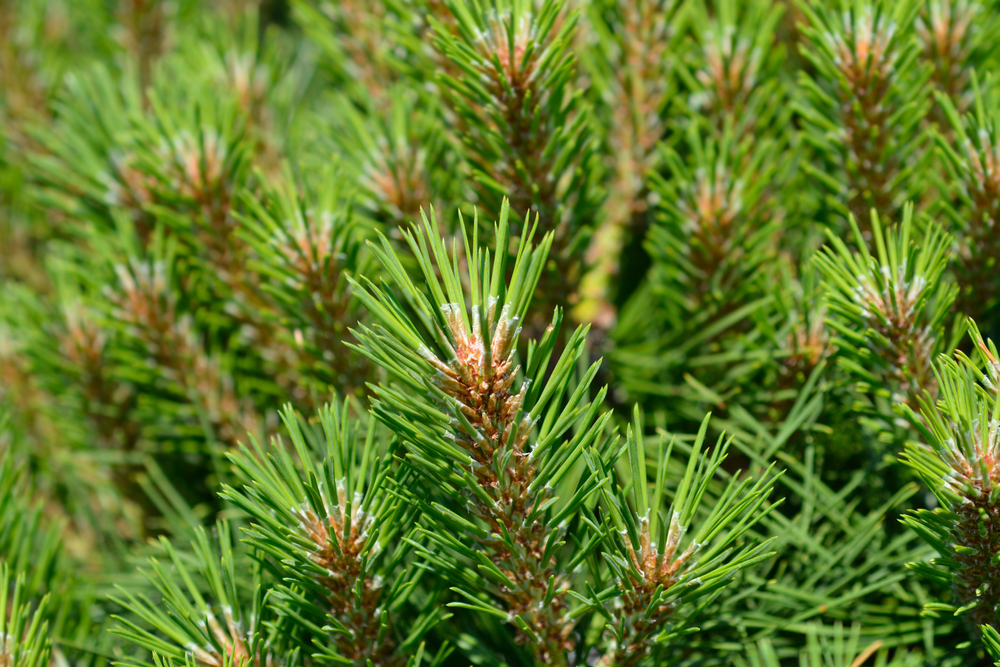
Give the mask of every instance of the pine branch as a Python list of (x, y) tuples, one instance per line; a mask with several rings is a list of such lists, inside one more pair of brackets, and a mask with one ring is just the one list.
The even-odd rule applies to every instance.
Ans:
[(777, 42), (776, 33), (786, 8), (781, 5), (759, 0), (753, 2), (739, 3), (732, 0), (714, 0), (701, 6), (695, 5), (692, 10), (692, 37), (697, 41), (679, 73), (687, 86), (691, 89), (690, 112), (706, 116), (717, 131), (723, 131), (727, 121), (733, 122), (737, 139), (754, 141), (760, 135), (771, 136), (787, 122), (788, 109), (783, 102), (789, 95), (779, 74), (785, 56), (783, 47)]
[(767, 552), (768, 543), (739, 545), (740, 538), (760, 517), (758, 512), (775, 482), (768, 469), (760, 482), (751, 486), (751, 479), (733, 480), (689, 540), (684, 538), (700, 510), (706, 489), (726, 457), (728, 442), (721, 439), (710, 455), (702, 453), (709, 418), (705, 418), (693, 445), (683, 479), (674, 491), (673, 507), (664, 512), (661, 502), (666, 472), (674, 442), (667, 444), (661, 435), (652, 499), (647, 497), (647, 472), (640, 414), (636, 406), (633, 427), (629, 429), (626, 442), (631, 477), (627, 486), (614, 485), (610, 477), (613, 465), (603, 464), (595, 452), (586, 457), (592, 471), (605, 482), (601, 490), (609, 514), (598, 533), (602, 539), (602, 560), (608, 565), (617, 593), (607, 611), (602, 600), (606, 592), (584, 601), (609, 619), (607, 627), (612, 638), (598, 665), (623, 667), (640, 663), (660, 644), (668, 644), (696, 631), (690, 609), (683, 609), (685, 603), (717, 593), (738, 571), (775, 555)]
[(742, 336), (755, 328), (755, 322), (768, 318), (769, 295), (762, 290), (777, 256), (777, 241), (784, 214), (775, 204), (775, 182), (782, 179), (768, 157), (778, 144), (766, 138), (737, 142), (731, 119), (717, 139), (703, 123), (692, 122), (676, 148), (660, 148), (664, 173), (650, 178), (651, 189), (659, 196), (660, 215), (647, 234), (646, 249), (653, 261), (646, 283), (622, 310), (615, 334), (617, 349), (611, 354), (622, 384), (634, 396), (682, 397), (667, 402), (669, 410), (684, 413), (684, 418), (699, 423), (707, 405), (720, 412), (728, 409), (728, 398), (741, 392), (740, 384), (751, 381), (746, 374), (765, 363), (769, 352)]
[[(159, 656), (186, 664), (193, 662), (202, 667), (295, 667), (301, 647), (295, 645), (295, 636), (280, 624), (269, 620), (261, 569), (257, 561), (251, 560), (253, 582), (249, 592), (241, 590), (237, 572), (239, 554), (234, 552), (228, 523), (217, 524), (217, 547), (203, 527), (198, 527), (190, 555), (179, 551), (163, 537), (160, 541), (169, 558), (168, 567), (152, 557), (144, 574), (161, 598), (156, 602), (145, 594), (135, 594), (122, 587), (114, 600), (131, 615), (114, 617), (120, 624), (112, 630), (127, 641)], [(160, 667), (153, 661), (133, 657), (124, 662), (135, 667)]]
[(742, 290), (752, 285), (752, 277), (773, 253), (773, 243), (782, 220), (775, 209), (769, 187), (775, 176), (775, 165), (765, 159), (776, 146), (763, 138), (754, 146), (737, 142), (730, 124), (718, 140), (704, 136), (698, 124), (692, 123), (686, 134), (686, 150), (692, 157), (687, 162), (674, 150), (664, 149), (662, 159), (671, 177), (653, 177), (653, 189), (658, 193), (664, 215), (661, 223), (651, 227), (647, 248), (654, 261), (655, 288), (666, 302), (672, 319), (678, 322), (694, 317), (704, 323), (728, 314), (747, 294)]
[(815, 3), (799, 5), (809, 22), (802, 30), (809, 44), (802, 54), (816, 70), (812, 78), (801, 77), (806, 103), (800, 110), (808, 128), (805, 137), (822, 155), (829, 156), (838, 175), (832, 178), (821, 169), (809, 167), (816, 180), (831, 190), (837, 206), (854, 216), (869, 241), (868, 212), (872, 207), (886, 215), (896, 215), (906, 200), (919, 200), (921, 181), (918, 177), (924, 166), (923, 135), (920, 125), (929, 107), (925, 89), (926, 73), (916, 61), (921, 49), (912, 31), (920, 4), (911, 1), (890, 3), (868, 0), (858, 3), (841, 2), (839, 11)]
[(376, 0), (372, 2), (349, 0), (335, 4), (320, 4), (305, 0), (295, 0), (292, 5), (296, 21), (322, 49), (338, 76), (342, 78), (356, 98), (363, 99), (370, 96), (383, 101), (388, 100), (392, 84), (404, 73), (413, 71), (406, 58), (398, 56), (398, 46), (413, 46), (409, 38), (417, 16), (410, 14), (411, 9), (404, 4), (390, 0)]
[(0, 567), (0, 664), (13, 667), (44, 667), (49, 665), (51, 650), (51, 640), (48, 635), (48, 623), (44, 620), (49, 600), (47, 596), (42, 599), (32, 611), (30, 603), (22, 598), (25, 585), (25, 578), (23, 574), (18, 574), (11, 588), (11, 573), (8, 565), (5, 561)]
[(955, 297), (956, 288), (943, 280), (951, 239), (935, 225), (930, 225), (921, 241), (912, 241), (912, 205), (904, 209), (902, 224), (897, 228), (890, 228), (884, 237), (878, 213), (871, 211), (871, 227), (877, 249), (877, 257), (870, 254), (862, 232), (851, 216), (850, 220), (860, 252), (852, 253), (842, 239), (828, 232), (829, 245), (816, 255), (815, 261), (824, 278), (830, 315), (829, 323), (839, 336), (834, 342), (841, 350), (840, 364), (859, 381), (858, 388), (862, 393), (884, 394), (894, 404), (902, 403), (916, 410), (924, 393), (936, 398), (938, 387), (931, 364), (937, 355), (947, 352), (953, 346), (944, 329), (945, 321)]
[[(924, 3), (916, 24), (916, 32), (922, 47), (922, 58), (932, 66), (930, 80), (937, 94), (944, 95), (954, 105), (963, 112), (967, 111), (972, 101), (970, 93), (970, 73), (976, 68), (987, 64), (996, 49), (995, 41), (987, 38), (996, 28), (996, 17), (990, 2), (982, 3), (965, 0), (931, 0)], [(935, 109), (937, 120), (947, 123), (947, 117), (940, 106)]]
[(116, 267), (121, 291), (109, 295), (113, 316), (126, 333), (155, 364), (154, 385), (161, 379), (178, 394), (182, 401), (189, 402), (210, 425), (213, 437), (232, 446), (243, 433), (259, 431), (261, 423), (252, 405), (238, 397), (232, 378), (221, 359), (207, 354), (190, 315), (180, 313), (174, 296), (176, 287), (173, 283), (171, 261), (169, 257), (164, 262), (136, 262)]
[(956, 207), (942, 202), (950, 216), (958, 225), (956, 272), (959, 284), (957, 307), (964, 314), (978, 319), (990, 330), (996, 324), (992, 314), (1000, 297), (1000, 284), (995, 278), (995, 267), (1000, 258), (1000, 242), (997, 238), (996, 223), (1000, 214), (1000, 147), (997, 134), (1000, 120), (1000, 100), (989, 77), (985, 82), (985, 89), (981, 89), (973, 72), (972, 79), (974, 106), (973, 112), (962, 115), (951, 99), (938, 93), (937, 100), (948, 122), (954, 141), (939, 133), (934, 133), (939, 151), (948, 169), (947, 191), (957, 202)]
[[(68, 368), (81, 392), (82, 403), (79, 408), (92, 423), (101, 447), (133, 452), (141, 436), (141, 425), (134, 416), (138, 397), (134, 387), (119, 381), (115, 376), (116, 365), (111, 356), (110, 332), (98, 323), (99, 314), (79, 300), (66, 299), (63, 306), (62, 320), (65, 326), (59, 333), (60, 347)], [(125, 480), (119, 477), (119, 483), (126, 484)]]
[(587, 70), (598, 92), (609, 107), (607, 150), (614, 167), (603, 208), (604, 216), (590, 243), (585, 259), (589, 270), (582, 280), (580, 290), (582, 301), (575, 309), (578, 319), (609, 329), (615, 318), (611, 289), (619, 270), (622, 247), (628, 233), (638, 226), (649, 206), (647, 175), (659, 161), (655, 146), (663, 134), (664, 126), (661, 115), (667, 105), (672, 87), (672, 74), (668, 51), (678, 34), (671, 21), (678, 12), (673, 0), (643, 0), (638, 2), (618, 1), (608, 8), (597, 3), (591, 4), (582, 31), (597, 41), (585, 54)]
[[(359, 666), (415, 665), (411, 659), (424, 634), (445, 617), (437, 611), (433, 595), (421, 601), (415, 590), (423, 572), (416, 567), (402, 568), (408, 560), (412, 535), (399, 539), (414, 522), (416, 507), (400, 501), (398, 489), (407, 486), (407, 474), (397, 475), (392, 468), (392, 453), (374, 422), (367, 429), (351, 415), (348, 401), (342, 405), (332, 404), (320, 409), (321, 435), (286, 406), (281, 416), (293, 443), (298, 465), (277, 439), (267, 450), (252, 439), (252, 445), (228, 456), (248, 482), (241, 490), (225, 486), (222, 495), (247, 512), (255, 523), (247, 531), (248, 543), (274, 558), (284, 581), (273, 593), (279, 613), (309, 629), (320, 655), (334, 662)], [(437, 665), (449, 652), (444, 646), (431, 665)]]
[[(308, 405), (318, 403), (316, 383), (333, 383), (349, 390), (364, 379), (347, 377), (356, 369), (349, 363), (340, 368), (325, 359), (355, 313), (337, 272), (319, 276), (308, 263), (309, 275), (294, 275), (297, 286), (323, 289), (292, 295), (284, 284), (284, 297), (313, 303), (309, 325), (322, 324), (320, 350), (301, 351), (302, 319), (288, 321), (289, 302), (273, 299), (265, 292), (274, 274), (304, 267), (259, 265), (252, 262), (253, 243), (267, 245), (246, 212), (258, 198), (272, 206), (276, 188), (259, 187), (267, 173), (249, 169), (258, 158), (261, 128), (251, 126), (263, 104), (253, 99), (269, 86), (259, 75), (268, 54), (261, 46), (252, 61), (237, 60), (229, 73), (223, 56), (201, 55), (199, 61), (209, 64), (202, 86), (178, 96), (159, 79), (149, 94), (151, 111), (141, 109), (133, 82), (116, 83), (104, 71), (79, 81), (70, 99), (84, 106), (107, 107), (98, 133), (88, 129), (96, 119), (68, 109), (57, 126), (44, 135), (54, 155), (39, 159), (35, 168), (48, 185), (45, 196), (93, 223), (81, 236), (96, 251), (109, 244), (121, 250), (116, 260), (137, 275), (157, 272), (141, 255), (154, 251), (163, 230), (177, 250), (171, 271), (177, 281), (156, 286), (152, 277), (117, 281), (131, 293), (115, 295), (119, 324), (132, 328), (127, 340), (145, 344), (168, 384), (180, 385), (180, 395), (198, 410), (219, 439), (231, 443), (247, 428), (256, 429), (256, 408), (263, 395), (285, 393)], [(345, 226), (327, 227), (318, 223), (307, 227), (316, 244), (334, 244), (327, 251), (338, 252), (339, 240), (322, 236)], [(220, 100), (206, 97), (222, 76), (233, 85)], [(194, 56), (186, 54), (163, 65), (167, 73), (190, 62)], [(240, 381), (261, 388), (255, 397), (237, 396)], [(326, 199), (323, 203), (339, 211), (344, 202)], [(286, 190), (284, 203), (290, 211), (294, 196)], [(118, 132), (129, 138), (118, 149)], [(338, 355), (340, 362), (350, 362), (348, 355)], [(336, 302), (314, 303), (331, 296)], [(138, 240), (131, 239), (130, 220)], [(322, 316), (316, 307), (334, 312)], [(120, 307), (133, 296), (136, 303)], [(271, 250), (263, 256), (278, 260)], [(137, 372), (149, 378), (149, 368)], [(75, 257), (84, 266), (89, 258)]]
[(266, 21), (260, 16), (263, 10), (254, 3), (236, 0), (229, 6), (219, 7), (219, 15), (209, 14), (201, 27), (194, 48), (185, 48), (165, 62), (164, 68), (171, 70), (174, 77), (189, 69), (202, 72), (217, 92), (232, 100), (244, 124), (244, 132), (252, 162), (268, 176), (278, 176), (281, 162), (288, 147), (286, 133), (281, 130), (292, 110), (290, 106), (300, 94), (297, 90), (309, 72), (301, 63), (289, 58), (299, 55), (294, 51), (288, 54), (288, 45), (267, 29)]
[(368, 367), (343, 345), (352, 340), (347, 329), (360, 315), (357, 302), (353, 299), (346, 276), (351, 273), (367, 273), (369, 261), (362, 254), (359, 231), (353, 223), (335, 174), (329, 174), (315, 193), (298, 194), (290, 171), (286, 169), (282, 179), (276, 185), (265, 187), (262, 196), (249, 191), (242, 193), (247, 214), (240, 216), (239, 236), (248, 246), (252, 257), (247, 267), (257, 276), (256, 302), (266, 305), (255, 317), (265, 323), (262, 332), (278, 339), (278, 344), (261, 351), (275, 371), (275, 381), (301, 405), (326, 393), (330, 385), (349, 393), (361, 386), (368, 375)]
[[(494, 601), (486, 602), (456, 587), (466, 601), (452, 605), (495, 615), (518, 628), (518, 641), (527, 644), (541, 664), (565, 664), (574, 625), (568, 593), (572, 570), (559, 547), (567, 536), (567, 520), (600, 485), (596, 480), (582, 480), (577, 487), (560, 485), (586, 448), (600, 445), (610, 414), (597, 417), (604, 390), (591, 402), (586, 398), (599, 364), (592, 365), (571, 393), (569, 383), (583, 352), (585, 327), (571, 335), (550, 377), (546, 375), (562, 316), (559, 309), (541, 341), (532, 341), (523, 370), (515, 361), (515, 344), (554, 238), (550, 231), (537, 247), (531, 243), (537, 223), (522, 237), (509, 283), (505, 279), (509, 231), (505, 201), (495, 232), (497, 254), (478, 248), (478, 235), (464, 236), (465, 257), (460, 257), (456, 240), (449, 254), (434, 217), (404, 235), (421, 268), (426, 292), (409, 279), (386, 239), (373, 248), (403, 300), (369, 282), (351, 282), (378, 325), (358, 329), (359, 351), (391, 373), (396, 383), (376, 388), (372, 413), (398, 435), (408, 448), (407, 461), (454, 507), (467, 509), (466, 517), (429, 498), (420, 503), (437, 527), (426, 536), (447, 558), (478, 561), (479, 574), (472, 581)], [(469, 274), (459, 275), (459, 261), (468, 267)], [(573, 438), (560, 440), (575, 425)], [(460, 535), (469, 545), (455, 541), (450, 535)]]
[[(977, 634), (981, 626), (998, 627), (997, 607), (1000, 603), (1000, 593), (994, 585), (1000, 575), (995, 554), (1000, 550), (1000, 532), (996, 527), (1000, 489), (1000, 473), (997, 469), (997, 434), (1000, 412), (1000, 397), (992, 380), (1000, 369), (995, 346), (984, 342), (974, 323), (970, 321), (970, 332), (979, 346), (987, 371), (960, 352), (957, 361), (943, 355), (935, 369), (939, 398), (935, 402), (928, 393), (921, 398), (918, 413), (905, 404), (898, 409), (916, 428), (923, 442), (908, 442), (902, 460), (922, 477), (939, 501), (939, 509), (911, 511), (902, 520), (940, 554), (940, 558), (928, 563), (915, 563), (910, 566), (924, 576), (951, 585), (953, 605), (934, 603), (925, 607), (933, 615), (943, 612), (962, 616)], [(986, 633), (987, 647), (993, 633)]]
[[(343, 170), (344, 176), (356, 179), (361, 194), (359, 202), (373, 219), (389, 230), (407, 224), (418, 218), (421, 205), (450, 201), (460, 187), (453, 177), (457, 170), (452, 142), (445, 134), (442, 119), (443, 111), (437, 98), (413, 88), (397, 85), (392, 88), (390, 98), (380, 106), (371, 101), (358, 102), (342, 97), (335, 99), (328, 127), (321, 128), (320, 136), (324, 142), (332, 142), (334, 151), (343, 156), (350, 168)], [(325, 162), (327, 158), (325, 154), (319, 157)]]
[[(570, 84), (575, 72), (575, 60), (569, 49), (578, 19), (576, 11), (565, 15), (563, 0), (545, 0), (536, 11), (518, 0), (502, 2), (489, 10), (477, 0), (457, 0), (449, 4), (458, 22), (457, 36), (435, 22), (436, 45), (458, 68), (455, 77), (444, 73), (439, 78), (449, 93), (448, 99), (461, 124), (460, 139), (467, 149), (480, 200), (490, 214), (498, 214), (502, 197), (509, 197), (514, 213), (538, 215), (545, 230), (552, 231), (556, 269), (545, 273), (543, 294), (550, 298), (549, 307), (572, 300), (581, 271), (580, 258), (590, 236), (595, 205), (597, 166), (588, 136), (587, 113), (579, 91), (573, 91)], [(544, 328), (544, 322), (531, 327), (537, 336)]]

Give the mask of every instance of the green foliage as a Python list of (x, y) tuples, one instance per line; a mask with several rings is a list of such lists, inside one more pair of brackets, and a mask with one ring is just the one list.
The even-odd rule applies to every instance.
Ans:
[(229, 0), (208, 2), (0, 0), (0, 412), (10, 416), (0, 436), (0, 664), (305, 667), (736, 665), (964, 665), (999, 660), (995, 429), (1000, 381), (996, 223), (1000, 193), (996, 67), (1000, 6), (992, 0), (684, 0)]
[[(253, 588), (249, 591), (239, 589), (236, 567), (246, 568), (246, 555), (237, 562), (229, 526), (221, 522), (217, 528), (218, 548), (202, 526), (196, 530), (197, 539), (190, 554), (180, 553), (167, 540), (163, 543), (170, 560), (169, 568), (155, 558), (150, 560), (146, 575), (161, 599), (157, 603), (147, 596), (124, 592), (120, 604), (138, 620), (121, 619), (122, 625), (114, 631), (136, 645), (165, 658), (184, 662), (189, 656), (201, 664), (224, 665), (243, 665), (280, 660), (283, 665), (297, 665), (298, 650), (289, 646), (295, 639), (280, 623), (269, 622), (264, 601), (265, 594), (260, 584), (260, 565), (251, 561)], [(131, 665), (154, 665), (156, 661), (132, 659)]]
[(779, 4), (757, 1), (740, 3), (729, 0), (716, 0), (711, 3), (690, 5), (691, 37), (698, 42), (685, 62), (679, 63), (679, 74), (692, 94), (689, 100), (693, 112), (708, 116), (719, 130), (723, 130), (727, 120), (735, 122), (733, 132), (740, 140), (760, 134), (783, 133), (791, 110), (785, 103), (788, 93), (786, 83), (779, 74), (788, 49), (775, 38), (787, 8)]
[(869, 209), (874, 208), (883, 215), (896, 216), (905, 201), (918, 198), (925, 184), (918, 174), (928, 166), (921, 121), (928, 109), (927, 65), (919, 61), (920, 45), (913, 29), (921, 6), (919, 2), (842, 1), (827, 3), (803, 3), (799, 6), (808, 20), (802, 31), (809, 45), (801, 52), (816, 72), (811, 78), (803, 73), (801, 83), (804, 90), (801, 113), (809, 128), (805, 136), (826, 164), (808, 168), (831, 191), (833, 207), (853, 215), (867, 234)]
[(989, 332), (995, 327), (996, 282), (990, 269), (995, 263), (998, 251), (995, 245), (995, 235), (991, 233), (997, 215), (993, 190), (998, 185), (995, 160), (1000, 103), (989, 78), (980, 86), (973, 71), (971, 78), (974, 104), (964, 116), (950, 99), (938, 93), (936, 98), (948, 121), (945, 131), (953, 132), (957, 141), (948, 142), (940, 132), (935, 134), (936, 143), (948, 171), (947, 187), (951, 197), (941, 202), (945, 214), (954, 221), (957, 229), (958, 253), (962, 260), (957, 269), (959, 289), (958, 306), (965, 315), (977, 318)]
[(570, 50), (579, 14), (564, 15), (564, 2), (547, 0), (536, 9), (521, 0), (488, 4), (477, 1), (458, 0), (449, 5), (454, 14), (454, 29), (435, 22), (435, 44), (453, 64), (452, 72), (441, 74), (441, 81), (451, 94), (448, 98), (467, 132), (462, 134), (482, 202), (490, 212), (499, 211), (500, 198), (511, 196), (515, 214), (536, 213), (556, 231), (555, 248), (572, 256), (586, 243), (593, 207), (595, 164), (586, 126), (587, 110), (582, 106), (581, 91), (572, 91), (569, 85), (574, 73), (574, 58)]
[(364, 376), (365, 368), (343, 353), (337, 354), (337, 344), (348, 335), (346, 323), (357, 316), (357, 303), (351, 296), (345, 274), (351, 271), (367, 271), (367, 260), (362, 254), (360, 233), (340, 205), (344, 200), (334, 173), (320, 183), (312, 197), (300, 197), (295, 189), (293, 176), (285, 171), (283, 182), (265, 190), (265, 196), (259, 199), (245, 192), (247, 211), (239, 232), (254, 255), (249, 264), (260, 277), (255, 294), (269, 305), (264, 314), (285, 344), (297, 350), (293, 380), (299, 393), (309, 392), (313, 402), (321, 402), (319, 397), (329, 385), (352, 389)]
[(945, 320), (955, 299), (955, 287), (941, 281), (947, 264), (951, 239), (934, 225), (930, 225), (919, 242), (911, 242), (913, 208), (906, 206), (901, 225), (883, 231), (877, 212), (872, 211), (870, 227), (878, 255), (873, 257), (854, 218), (850, 220), (859, 252), (852, 252), (840, 238), (830, 233), (830, 245), (815, 257), (826, 282), (830, 324), (839, 335), (834, 341), (842, 350), (837, 362), (858, 380), (857, 392), (873, 396), (884, 413), (893, 414), (884, 400), (916, 407), (921, 395), (926, 391), (933, 397), (938, 393), (931, 362), (939, 355), (948, 353), (954, 346), (945, 329)]
[(43, 598), (34, 609), (22, 597), (25, 588), (23, 575), (18, 576), (14, 583), (12, 595), (8, 598), (11, 581), (11, 574), (6, 562), (0, 568), (0, 637), (3, 641), (0, 645), (0, 656), (5, 664), (20, 667), (38, 667), (49, 664), (51, 649), (51, 640), (48, 636), (48, 623), (44, 621), (48, 598)]
[[(647, 495), (647, 470), (642, 436), (643, 428), (638, 406), (626, 436), (630, 478), (625, 486), (613, 483), (610, 469), (594, 451), (587, 458), (588, 465), (604, 482), (602, 490), (608, 513), (601, 530), (603, 571), (592, 572), (595, 580), (608, 588), (593, 587), (597, 595), (580, 599), (608, 620), (607, 627), (613, 641), (608, 651), (614, 664), (634, 663), (657, 644), (679, 644), (679, 639), (699, 630), (692, 623), (738, 571), (773, 557), (768, 543), (743, 542), (742, 537), (763, 516), (757, 511), (767, 498), (775, 481), (768, 470), (755, 485), (749, 478), (732, 479), (691, 537), (685, 537), (695, 517), (700, 515), (707, 490), (727, 455), (729, 442), (721, 440), (709, 455), (701, 456), (709, 417), (702, 423), (671, 506), (664, 511), (663, 488), (674, 444), (660, 437), (652, 500)], [(616, 593), (613, 604), (605, 606), (609, 595)]]
[(6, 665), (48, 665), (54, 639), (66, 640), (58, 653), (82, 665), (94, 663), (93, 655), (75, 650), (71, 644), (73, 639), (83, 638), (97, 650), (104, 650), (108, 642), (95, 642), (93, 637), (102, 631), (101, 624), (89, 616), (89, 608), (94, 602), (95, 590), (72, 570), (64, 543), (65, 519), (48, 516), (45, 507), (33, 497), (32, 478), (21, 454), (11, 440), (5, 417), (0, 414), (0, 659)]
[(654, 179), (654, 187), (662, 202), (663, 221), (651, 230), (647, 243), (658, 271), (653, 280), (656, 295), (664, 300), (669, 322), (677, 328), (688, 327), (695, 329), (721, 317), (754, 295), (754, 280), (762, 263), (773, 259), (772, 240), (782, 221), (773, 213), (768, 188), (778, 166), (766, 158), (777, 146), (766, 138), (753, 143), (739, 142), (732, 127), (727, 125), (719, 139), (704, 138), (697, 122), (689, 126), (684, 147), (692, 165), (686, 165), (676, 151), (664, 152), (663, 161), (669, 177)]
[(1000, 635), (994, 627), (985, 624), (981, 629), (983, 633), (983, 642), (989, 656), (996, 661), (1000, 661)]
[[(31, 506), (25, 499), (24, 468), (15, 467), (14, 457), (5, 451), (0, 469), (0, 558), (16, 575), (19, 590), (30, 596), (41, 594), (52, 586), (52, 580), (60, 575), (60, 527), (43, 525), (43, 508), (37, 504)], [(0, 418), (0, 435), (4, 430), (4, 418)]]
[[(471, 237), (463, 235), (467, 276), (459, 276), (459, 245), (447, 251), (432, 210), (422, 227), (404, 234), (423, 272), (424, 291), (411, 280), (385, 237), (375, 251), (399, 292), (399, 296), (368, 281), (357, 292), (377, 323), (358, 332), (361, 352), (386, 369), (400, 383), (376, 387), (371, 411), (407, 445), (406, 462), (434, 493), (412, 498), (424, 517), (422, 556), (462, 585), (451, 589), (465, 600), (449, 605), (516, 623), (521, 641), (530, 645), (539, 663), (560, 663), (577, 618), (586, 611), (609, 618), (610, 643), (594, 642), (609, 663), (627, 663), (651, 651), (654, 643), (667, 643), (689, 631), (674, 610), (718, 593), (736, 570), (766, 559), (765, 545), (734, 545), (754, 521), (772, 482), (731, 484), (682, 550), (680, 541), (699, 511), (703, 497), (727, 452), (724, 444), (702, 457), (706, 419), (665, 519), (661, 500), (669, 454), (660, 457), (651, 514), (639, 417), (626, 439), (631, 475), (631, 504), (615, 479), (614, 466), (622, 451), (606, 432), (611, 413), (598, 414), (606, 389), (587, 400), (598, 363), (579, 375), (584, 327), (570, 336), (549, 377), (538, 375), (549, 367), (562, 315), (558, 308), (541, 341), (529, 340), (523, 370), (516, 363), (518, 334), (553, 239), (549, 233), (533, 246), (534, 228), (521, 238), (509, 282), (504, 278), (510, 229), (506, 201), (495, 229), (496, 252), (479, 248), (477, 220)], [(608, 513), (597, 523), (583, 512), (598, 491), (605, 498)], [(593, 575), (578, 594), (577, 566), (588, 561)], [(571, 551), (563, 548), (569, 536), (579, 547)], [(602, 545), (600, 563), (591, 551)], [(467, 517), (450, 508), (469, 508)]]
[[(864, 664), (871, 656), (875, 656), (874, 664), (880, 667), (904, 667), (921, 664), (921, 657), (904, 650), (896, 651), (890, 659), (888, 650), (883, 648), (881, 639), (861, 647), (861, 626), (855, 624), (847, 635), (841, 623), (835, 624), (831, 630), (819, 624), (815, 623), (809, 625), (806, 647), (799, 656), (800, 664), (804, 667), (852, 667)], [(777, 652), (767, 639), (758, 642), (755, 648), (748, 651), (746, 661), (739, 659), (736, 664), (743, 666), (747, 665), (754, 667), (776, 667), (781, 664)]]
[(902, 461), (917, 472), (933, 492), (941, 506), (932, 510), (915, 510), (902, 519), (941, 556), (928, 562), (913, 563), (910, 567), (940, 585), (951, 585), (954, 603), (931, 603), (926, 607), (931, 614), (949, 613), (958, 616), (967, 615), (975, 627), (986, 625), (996, 628), (998, 599), (990, 584), (993, 579), (998, 548), (993, 528), (999, 491), (996, 486), (995, 451), (1000, 400), (990, 378), (996, 371), (996, 347), (986, 344), (973, 323), (971, 330), (984, 364), (993, 367), (984, 371), (970, 358), (960, 353), (957, 361), (943, 356), (937, 368), (939, 399), (936, 403), (924, 395), (919, 415), (907, 406), (899, 407), (920, 433), (921, 442), (908, 442)]
[[(267, 452), (257, 443), (230, 457), (249, 484), (241, 491), (226, 486), (222, 494), (256, 521), (247, 532), (247, 544), (272, 557), (283, 574), (283, 583), (270, 591), (277, 612), (301, 625), (312, 636), (316, 651), (326, 660), (341, 664), (404, 663), (426, 631), (440, 619), (433, 596), (417, 604), (415, 590), (423, 572), (416, 568), (400, 571), (411, 549), (409, 535), (399, 535), (413, 522), (416, 508), (401, 501), (393, 488), (407, 484), (405, 477), (391, 476), (391, 452), (386, 452), (376, 428), (370, 426), (360, 446), (358, 428), (346, 404), (322, 407), (319, 414), (321, 434), (287, 408), (281, 413), (299, 459), (298, 467), (278, 441)], [(399, 621), (400, 607), (416, 604), (423, 607), (410, 628)]]

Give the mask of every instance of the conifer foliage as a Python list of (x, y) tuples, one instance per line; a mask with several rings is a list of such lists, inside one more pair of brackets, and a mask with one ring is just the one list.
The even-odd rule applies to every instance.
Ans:
[(900, 667), (1000, 664), (1000, 355), (999, 351), (1000, 84), (997, 79), (1000, 3), (980, 0), (0, 0), (0, 667), (467, 667), (686, 665)]

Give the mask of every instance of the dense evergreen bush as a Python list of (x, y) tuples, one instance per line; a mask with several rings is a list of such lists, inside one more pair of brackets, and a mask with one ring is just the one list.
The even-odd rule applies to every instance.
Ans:
[(0, 667), (195, 667), (701, 665), (841, 667), (1000, 664), (1000, 352), (1000, 83), (993, 81), (1000, 42), (1000, 4), (982, 0), (0, 0)]

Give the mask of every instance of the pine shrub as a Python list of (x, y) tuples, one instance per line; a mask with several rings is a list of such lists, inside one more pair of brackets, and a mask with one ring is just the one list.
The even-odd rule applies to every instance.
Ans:
[(460, 667), (685, 665), (886, 667), (1000, 664), (1000, 239), (995, 223), (1000, 211), (1000, 4), (991, 0), (0, 0), (0, 667)]

